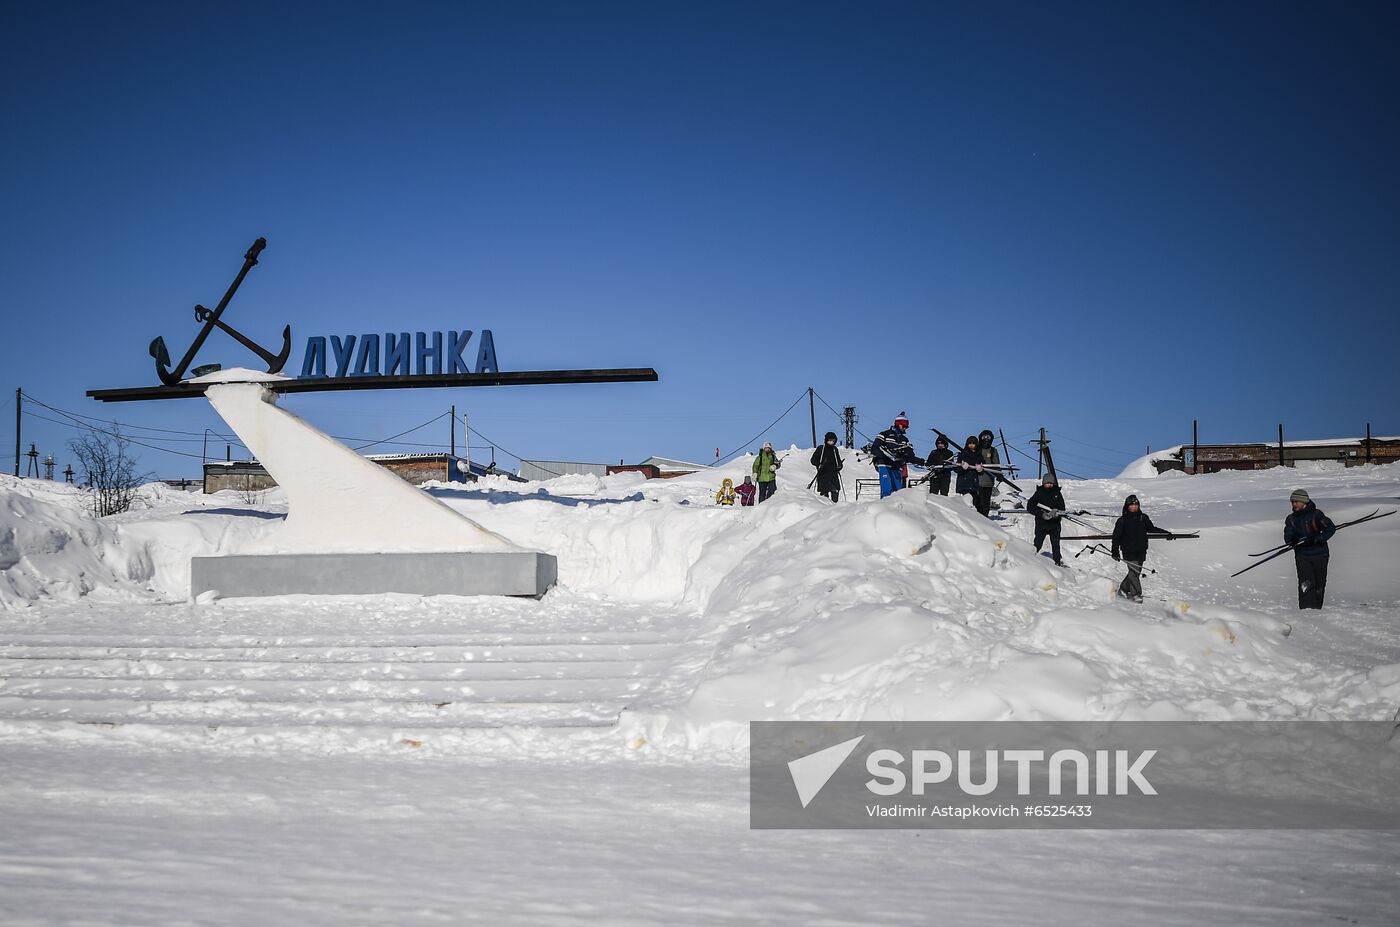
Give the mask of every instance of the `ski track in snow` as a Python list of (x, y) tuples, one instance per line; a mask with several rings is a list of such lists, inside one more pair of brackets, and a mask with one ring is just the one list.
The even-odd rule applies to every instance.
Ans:
[(81, 514), (70, 488), (5, 479), (0, 582), (0, 923), (228, 924), (407, 923), (919, 923), (1390, 924), (1399, 921), (1400, 845), (1393, 834), (1361, 832), (750, 832), (744, 721), (754, 718), (1388, 717), (1400, 701), (1400, 515), (1335, 538), (1326, 610), (1298, 613), (1288, 556), (1232, 581), (1252, 551), (1279, 544), (1288, 490), (1301, 484), (1336, 521), (1400, 505), (1400, 467), (1064, 482), (1069, 507), (1113, 514), (1133, 491), (1157, 524), (1203, 538), (1153, 543), (1141, 606), (1111, 600), (1123, 567), (1066, 541), (1066, 573), (1031, 552), (1029, 518), (1008, 516), (988, 526), (958, 499), (929, 502), (919, 487), (881, 503), (831, 507), (802, 490), (812, 475), (799, 448), (780, 472), (780, 496), (756, 510), (720, 510), (711, 504), (720, 478), (741, 478), (749, 462), (658, 484), (631, 475), (430, 491), (514, 541), (558, 554), (562, 586), (540, 602), (400, 596), (186, 602), (189, 555), (228, 551), (275, 530), (281, 510), (275, 490), (255, 505), (149, 487), (138, 510), (100, 523)]

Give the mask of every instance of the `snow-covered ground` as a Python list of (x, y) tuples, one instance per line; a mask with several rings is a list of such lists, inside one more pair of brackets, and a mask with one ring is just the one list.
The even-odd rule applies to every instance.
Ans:
[[(1025, 516), (984, 521), (959, 498), (931, 498), (921, 489), (836, 507), (808, 492), (810, 450), (791, 449), (774, 500), (751, 510), (713, 505), (721, 478), (741, 479), (752, 458), (670, 481), (572, 476), (541, 483), (430, 487), (431, 493), (493, 532), (559, 557), (560, 586), (541, 601), (397, 596), (188, 601), (189, 556), (235, 552), (264, 540), (286, 510), (279, 494), (203, 496), (148, 486), (134, 512), (96, 521), (70, 486), (5, 478), (0, 484), (0, 894), (0, 922), (11, 923), (705, 923), (984, 923), (1396, 923), (1400, 848), (1393, 834), (1355, 832), (761, 832), (748, 830), (747, 721), (762, 719), (1391, 719), (1400, 703), (1400, 515), (1341, 532), (1334, 541), (1326, 610), (1298, 613), (1290, 557), (1230, 580), (1252, 552), (1279, 544), (1289, 490), (1303, 485), (1336, 522), (1400, 504), (1400, 466), (1127, 477), (1063, 484), (1070, 508), (1116, 514), (1131, 491), (1158, 524), (1202, 538), (1153, 544), (1142, 605), (1114, 600), (1120, 565), (1066, 541), (1067, 571), (1034, 554)], [(874, 474), (852, 459), (845, 485)]]

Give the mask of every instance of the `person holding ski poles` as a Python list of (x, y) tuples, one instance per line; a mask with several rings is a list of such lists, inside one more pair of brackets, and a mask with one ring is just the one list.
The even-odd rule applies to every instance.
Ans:
[(810, 461), (816, 469), (815, 483), (818, 494), (828, 496), (834, 503), (839, 501), (839, 493), (841, 488), (840, 473), (843, 467), (843, 462), (837, 446), (838, 440), (836, 433), (828, 431), (825, 436), (823, 445), (815, 449)]
[(959, 470), (956, 476), (955, 491), (959, 494), (969, 495), (974, 507), (980, 512), (980, 490), (978, 478), (983, 470), (977, 436), (969, 436), (955, 459), (955, 463)]
[(880, 481), (880, 497), (884, 498), (905, 487), (905, 465), (910, 462), (915, 462), (919, 459), (906, 435), (910, 420), (902, 411), (895, 419), (891, 427), (879, 433), (872, 443), (871, 450), (872, 461), (877, 469)]
[(776, 471), (781, 465), (770, 442), (765, 442), (759, 454), (754, 461), (752, 468), (758, 484), (758, 503), (765, 501), (773, 495), (776, 489)]
[(935, 447), (929, 454), (926, 460), (926, 464), (930, 469), (928, 484), (930, 494), (948, 496), (952, 473), (949, 469), (934, 469), (948, 467), (955, 456), (949, 449), (948, 440), (944, 435), (939, 434), (936, 440)]
[[(979, 495), (980, 503), (977, 508), (984, 516), (989, 517), (992, 504), (992, 495), (997, 482), (995, 474), (985, 469), (980, 469), (978, 477)], [(1001, 463), (999, 453), (994, 443), (994, 433), (989, 429), (985, 429), (978, 435), (978, 450), (984, 467), (989, 466), (999, 467)]]
[(1061, 530), (1062, 526), (1061, 517), (1067, 507), (1055, 475), (1047, 471), (1038, 487), (1027, 502), (1027, 510), (1035, 519), (1034, 547), (1039, 554), (1045, 539), (1049, 537), (1054, 564), (1063, 566), (1060, 548)]
[(1296, 573), (1298, 578), (1299, 609), (1322, 609), (1330, 554), (1327, 541), (1336, 533), (1336, 526), (1321, 510), (1317, 509), (1306, 490), (1300, 488), (1293, 491), (1289, 498), (1293, 512), (1286, 519), (1284, 529), (1284, 543), (1294, 547)]
[(1141, 576), (1149, 545), (1149, 533), (1166, 534), (1163, 530), (1156, 527), (1148, 516), (1141, 511), (1139, 500), (1136, 495), (1129, 495), (1125, 500), (1121, 515), (1115, 524), (1112, 535), (1111, 556), (1116, 561), (1122, 560), (1128, 566), (1128, 572), (1118, 588), (1118, 596), (1140, 603), (1143, 599)]

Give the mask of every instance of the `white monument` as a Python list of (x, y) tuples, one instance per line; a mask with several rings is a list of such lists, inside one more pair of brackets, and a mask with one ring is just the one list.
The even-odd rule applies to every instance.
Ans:
[(276, 404), (278, 396), (265, 384), (288, 379), (280, 375), (234, 368), (197, 378), (212, 406), (286, 493), (289, 512), (285, 523), (238, 555), (193, 558), (191, 596), (214, 590), (222, 596), (262, 596), (295, 593), (320, 594), (392, 593), (539, 596), (555, 583), (558, 563), (552, 555), (520, 548), (362, 456)]

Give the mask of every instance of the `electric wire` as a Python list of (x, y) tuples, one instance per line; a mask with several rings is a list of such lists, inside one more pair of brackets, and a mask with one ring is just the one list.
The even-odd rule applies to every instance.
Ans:
[(776, 419), (755, 436), (742, 444), (734, 450), (716, 459), (710, 466), (716, 466), (735, 456), (764, 435), (775, 426), (793, 410), (808, 393), (805, 388), (795, 401)]

